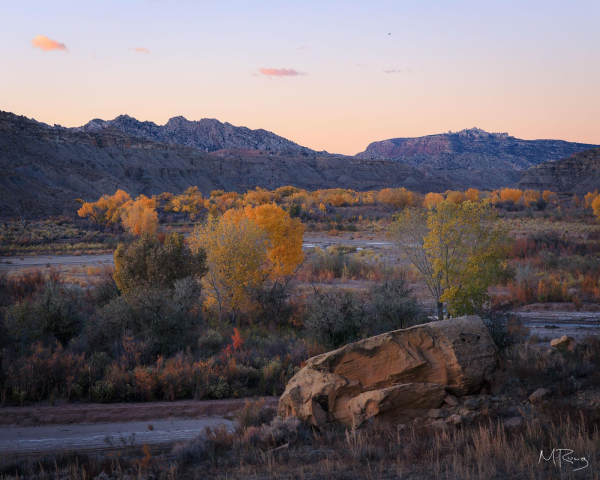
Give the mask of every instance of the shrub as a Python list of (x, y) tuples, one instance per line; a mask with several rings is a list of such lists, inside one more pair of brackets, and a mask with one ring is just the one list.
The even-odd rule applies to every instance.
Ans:
[(373, 335), (393, 330), (405, 328), (426, 321), (426, 317), (421, 310), (414, 295), (412, 290), (407, 285), (406, 279), (403, 275), (393, 278), (389, 278), (382, 282), (371, 287), (370, 294), (371, 300), (370, 307), (371, 317), (376, 321), (371, 322), (369, 333)]
[(155, 288), (137, 289), (122, 297), (118, 297), (101, 309), (88, 328), (89, 339), (98, 349), (105, 350), (129, 331), (148, 344), (149, 353), (156, 355), (174, 353), (188, 345), (203, 323), (197, 303), (200, 297), (198, 284), (192, 279), (176, 280), (174, 290)]
[(177, 280), (189, 277), (199, 280), (206, 272), (206, 255), (203, 249), (198, 249), (194, 252), (185, 244), (183, 235), (174, 233), (167, 235), (163, 245), (156, 238), (145, 234), (138, 240), (127, 247), (121, 243), (115, 252), (115, 268), (114, 279), (120, 290), (125, 293), (138, 288), (159, 287), (173, 289)]
[(205, 357), (209, 357), (215, 354), (220, 351), (223, 346), (224, 342), (223, 336), (217, 331), (212, 329), (208, 329), (210, 330), (205, 331), (199, 339), (197, 344), (198, 348), (200, 354)]
[(499, 349), (503, 349), (510, 346), (523, 342), (529, 335), (529, 329), (523, 326), (520, 321), (515, 317), (500, 314), (496, 312), (491, 312), (488, 317), (483, 320), (494, 342)]
[(275, 415), (274, 409), (265, 407), (265, 401), (263, 399), (256, 401), (247, 401), (243, 407), (234, 413), (235, 431), (239, 434), (243, 434), (251, 427), (259, 427), (272, 421)]
[(343, 289), (338, 289), (327, 291), (315, 290), (314, 295), (309, 299), (306, 309), (306, 316), (304, 323), (306, 330), (319, 341), (328, 346), (334, 348), (359, 338), (365, 327), (365, 314), (362, 302), (356, 293)]
[(83, 293), (78, 287), (67, 287), (50, 281), (38, 292), (32, 300), (24, 300), (13, 305), (8, 311), (6, 317), (6, 328), (12, 339), (23, 346), (43, 339), (47, 337), (56, 339), (64, 346), (82, 331), (83, 325)]
[(115, 390), (114, 386), (111, 382), (107, 381), (98, 381), (91, 389), (91, 397), (97, 401), (101, 403), (110, 403), (113, 399), (115, 395)]

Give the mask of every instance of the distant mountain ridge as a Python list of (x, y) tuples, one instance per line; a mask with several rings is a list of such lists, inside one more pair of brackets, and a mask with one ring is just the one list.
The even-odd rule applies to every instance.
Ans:
[(252, 130), (246, 127), (238, 127), (212, 119), (203, 119), (196, 121), (191, 121), (181, 116), (172, 117), (165, 125), (159, 125), (149, 121), (140, 121), (127, 115), (120, 115), (114, 119), (107, 121), (99, 119), (92, 120), (83, 126), (68, 129), (75, 132), (95, 133), (111, 128), (132, 136), (143, 138), (150, 141), (187, 146), (199, 149), (207, 153), (224, 149), (248, 149), (269, 151), (302, 155), (328, 155), (328, 152), (318, 152), (303, 146), (263, 129)]
[(408, 138), (396, 138), (370, 143), (365, 151), (358, 153), (355, 157), (365, 159), (383, 159), (397, 161), (417, 168), (438, 170), (450, 172), (456, 170), (482, 170), (521, 171), (543, 162), (567, 157), (575, 153), (590, 149), (599, 145), (570, 142), (559, 140), (522, 140), (505, 133), (490, 133), (478, 128), (472, 128), (456, 132)]

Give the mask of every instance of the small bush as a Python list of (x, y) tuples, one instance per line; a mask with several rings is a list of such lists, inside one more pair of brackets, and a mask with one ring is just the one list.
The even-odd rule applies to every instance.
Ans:
[(529, 334), (529, 329), (523, 326), (519, 319), (515, 317), (492, 312), (488, 317), (483, 320), (494, 342), (499, 349), (502, 349), (525, 341)]
[(320, 342), (333, 348), (358, 339), (365, 330), (366, 318), (362, 301), (354, 292), (342, 289), (323, 291), (316, 289), (314, 295), (309, 299), (306, 309), (306, 317), (304, 323), (306, 330)]
[(244, 406), (234, 414), (235, 428), (236, 433), (241, 434), (245, 433), (250, 427), (259, 427), (272, 421), (275, 415), (274, 409), (265, 407), (264, 404), (264, 400), (260, 400), (256, 401), (247, 401)]

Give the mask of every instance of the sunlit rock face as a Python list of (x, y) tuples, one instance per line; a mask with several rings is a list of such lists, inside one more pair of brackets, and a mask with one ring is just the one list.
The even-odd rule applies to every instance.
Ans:
[(482, 320), (477, 315), (453, 319), (435, 322), (390, 332), (347, 345), (339, 349), (310, 359), (304, 368), (291, 379), (279, 402), (278, 414), (283, 417), (295, 415), (308, 425), (319, 426), (336, 423), (349, 427), (358, 426), (371, 417), (395, 423), (403, 423), (417, 417), (425, 417), (430, 410), (441, 406), (447, 394), (458, 396), (472, 395), (494, 387), (500, 380), (498, 351)]

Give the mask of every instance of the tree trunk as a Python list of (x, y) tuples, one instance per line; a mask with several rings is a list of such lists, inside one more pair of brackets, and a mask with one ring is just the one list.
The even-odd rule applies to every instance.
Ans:
[(443, 320), (443, 302), (439, 302), (438, 300), (437, 304), (438, 320)]

